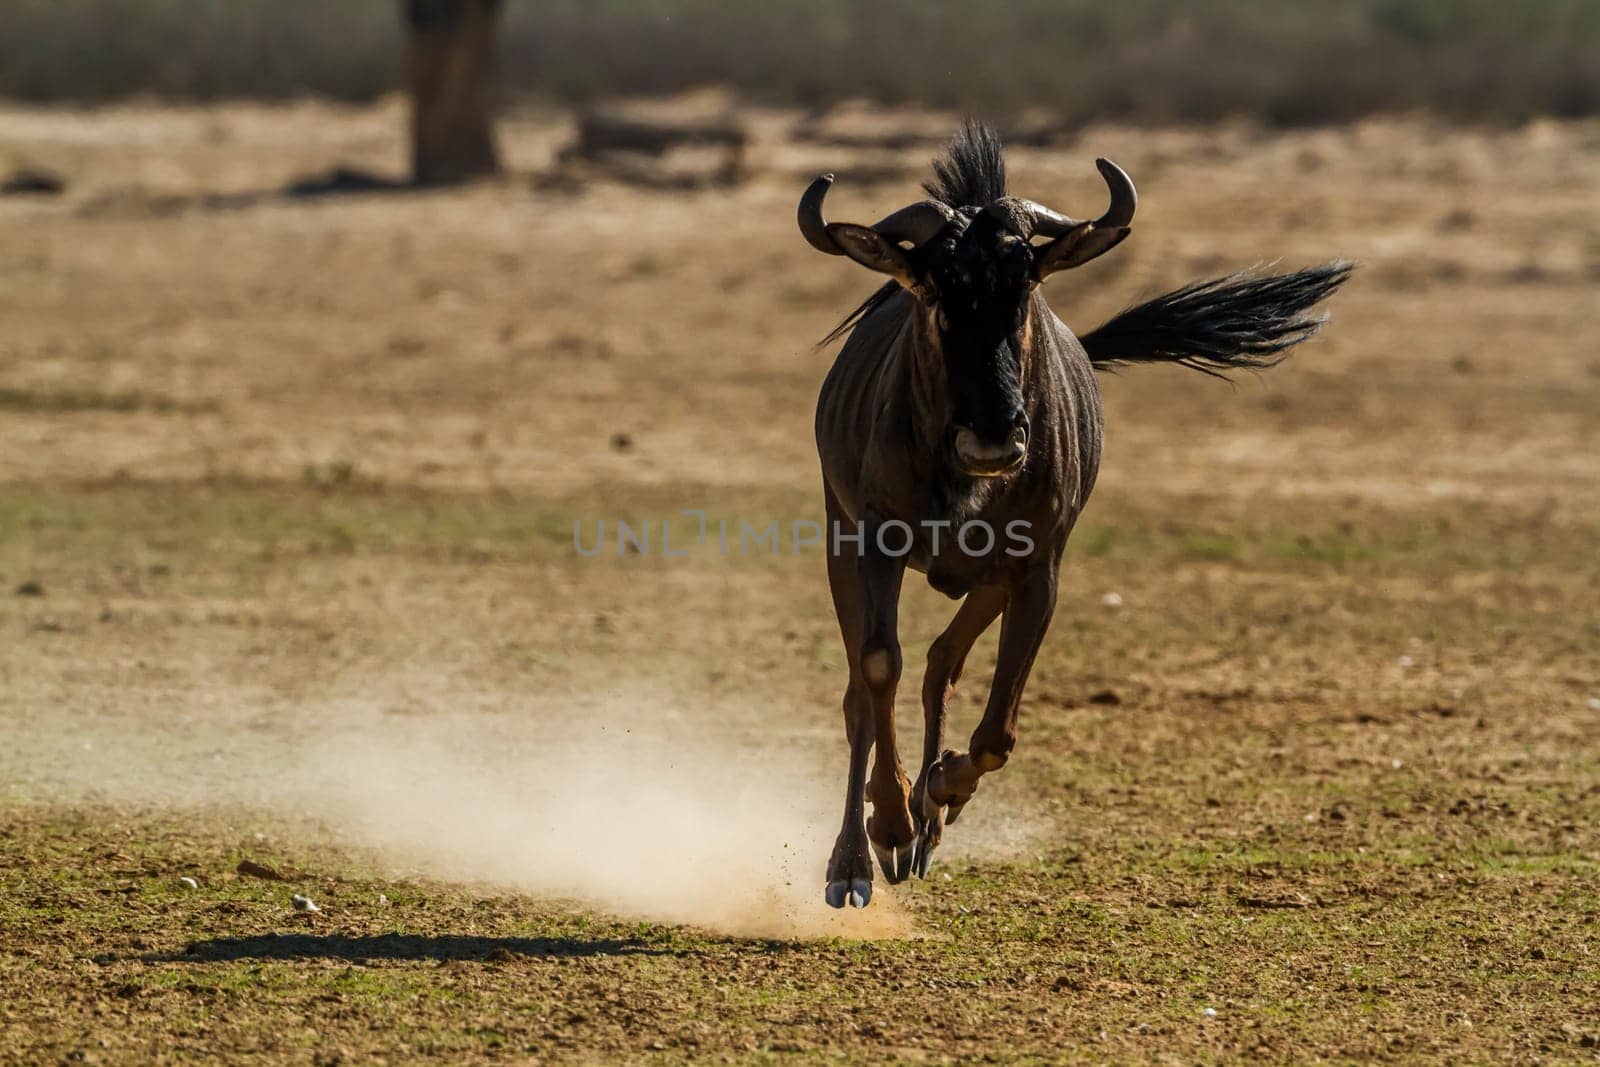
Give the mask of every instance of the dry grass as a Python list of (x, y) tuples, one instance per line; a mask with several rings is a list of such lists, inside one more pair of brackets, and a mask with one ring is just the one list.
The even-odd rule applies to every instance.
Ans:
[[(668, 763), (712, 750), (736, 782), (768, 787), (719, 815), (830, 805), (842, 775), (841, 660), (818, 557), (578, 558), (569, 543), (573, 519), (667, 517), (685, 506), (760, 523), (818, 512), (809, 406), (830, 355), (809, 346), (873, 281), (804, 248), (791, 223), (801, 176), (853, 159), (783, 138), (786, 117), (754, 113), (753, 181), (705, 196), (607, 187), (535, 194), (522, 180), (449, 193), (215, 210), (206, 196), (264, 189), (339, 159), (399, 168), (395, 113), (302, 108), (0, 115), (0, 144), (69, 172), (69, 197), (0, 208), (0, 734), (0, 1060), (202, 1058), (660, 1059), (1206, 1061), (1244, 1058), (1568, 1061), (1595, 1055), (1600, 706), (1597, 282), (1600, 131), (1585, 123), (1486, 134), (1396, 122), (1266, 136), (1252, 129), (1088, 130), (1076, 147), (1013, 154), (1016, 190), (1082, 214), (1101, 202), (1091, 157), (1113, 156), (1141, 183), (1140, 229), (1114, 259), (1050, 284), (1066, 321), (1086, 327), (1142, 292), (1260, 260), (1362, 262), (1326, 334), (1283, 367), (1233, 388), (1164, 370), (1107, 377), (1108, 447), (1099, 490), (1073, 543), (1062, 607), (1031, 686), (1016, 758), (952, 831), (941, 877), (881, 896), (922, 938), (734, 937), (716, 922), (664, 924), (650, 909), (553, 899), (537, 876), (355, 814), (366, 771), (335, 782), (343, 756), (427, 738), (479, 759), (485, 826), (527, 826), (492, 843), (500, 854), (534, 849), (544, 821), (584, 826), (586, 811), (518, 803), (551, 769), (547, 747), (576, 731), (627, 720)], [(641, 810), (626, 842), (665, 842), (627, 881), (648, 887), (704, 854), (705, 827)], [(914, 193), (906, 180), (838, 184), (836, 215), (871, 218)], [(507, 130), (516, 166), (542, 167), (565, 130), (558, 118), (526, 117)], [(907, 649), (924, 648), (951, 608), (919, 587), (904, 611)], [(821, 852), (805, 846), (789, 870), (822, 924)], [(233, 876), (241, 857), (289, 869), (288, 884)], [(317, 916), (292, 911), (291, 892), (319, 900)], [(975, 656), (974, 681), (992, 664), (992, 636)]]

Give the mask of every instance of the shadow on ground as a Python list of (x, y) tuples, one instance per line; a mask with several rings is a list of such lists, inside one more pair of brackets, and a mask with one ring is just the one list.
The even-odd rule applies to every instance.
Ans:
[(147, 957), (146, 962), (216, 962), (254, 959), (267, 960), (333, 959), (352, 961), (378, 960), (503, 961), (519, 956), (557, 958), (640, 955), (676, 955), (678, 951), (657, 943), (636, 939), (529, 938), (466, 936), (411, 936), (395, 934), (370, 936), (270, 934), (256, 937), (207, 939), (190, 943), (181, 953)]
[(115, 189), (86, 200), (78, 209), (79, 214), (90, 217), (119, 216), (160, 218), (190, 213), (220, 213), (250, 209), (262, 204), (281, 200), (313, 201), (344, 197), (363, 197), (436, 193), (449, 187), (395, 179), (356, 168), (341, 166), (329, 171), (298, 178), (280, 188), (224, 193), (149, 193), (136, 189)]

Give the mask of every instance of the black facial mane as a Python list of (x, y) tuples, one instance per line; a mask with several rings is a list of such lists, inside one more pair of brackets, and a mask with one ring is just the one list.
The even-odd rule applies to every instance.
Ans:
[(923, 188), (930, 196), (952, 208), (981, 208), (1006, 196), (1006, 170), (1000, 138), (990, 126), (969, 117), (948, 146), (945, 156), (932, 161), (934, 178), (924, 183)]

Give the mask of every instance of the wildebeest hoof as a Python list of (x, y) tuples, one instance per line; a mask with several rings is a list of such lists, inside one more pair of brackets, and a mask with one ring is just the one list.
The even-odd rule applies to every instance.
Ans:
[(871, 881), (862, 879), (845, 880), (841, 879), (828, 882), (825, 892), (825, 899), (830, 908), (841, 909), (848, 903), (851, 907), (864, 908), (870, 903), (872, 891)]
[(931, 863), (931, 855), (941, 842), (943, 828), (946, 822), (947, 810), (924, 795), (921, 805), (923, 816), (919, 823), (918, 833), (912, 847), (913, 856), (911, 870), (919, 878), (925, 878)]
[(883, 846), (874, 841), (872, 846), (881, 870), (890, 884), (897, 884), (906, 880), (912, 872), (914, 843), (901, 846)]
[(939, 841), (931, 837), (926, 831), (919, 834), (912, 847), (912, 861), (911, 866), (912, 872), (920, 879), (925, 879), (931, 864), (931, 856)]
[[(924, 818), (932, 818), (931, 809), (942, 809), (944, 825), (954, 824), (965, 806), (977, 790), (977, 775), (968, 754), (947, 750), (928, 769), (923, 804)], [(965, 786), (965, 794), (960, 793)]]

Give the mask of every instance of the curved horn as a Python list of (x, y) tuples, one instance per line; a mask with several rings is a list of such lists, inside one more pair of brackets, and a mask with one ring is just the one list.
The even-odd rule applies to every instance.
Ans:
[(1098, 228), (1126, 227), (1130, 225), (1137, 207), (1137, 191), (1129, 176), (1113, 162), (1104, 158), (1097, 158), (1096, 164), (1110, 191), (1111, 203), (1106, 212), (1093, 223)]
[(873, 225), (872, 229), (896, 242), (908, 241), (914, 246), (919, 246), (931, 238), (950, 221), (953, 214), (951, 209), (937, 201), (924, 200), (898, 210)]
[[(1111, 204), (1103, 215), (1092, 221), (1096, 228), (1118, 228), (1130, 225), (1137, 206), (1137, 191), (1132, 181), (1122, 169), (1108, 159), (1098, 158), (1095, 164), (1110, 190)], [(1071, 218), (1033, 201), (1018, 198), (1016, 202), (1033, 220), (1033, 235), (1055, 238), (1082, 224), (1081, 220)]]
[(1066, 216), (1034, 201), (1024, 198), (1008, 198), (1014, 203), (1021, 213), (1032, 224), (1025, 237), (1041, 236), (1054, 238), (1063, 234), (1081, 224), (1081, 220)]
[(844, 255), (828, 233), (822, 211), (822, 205), (835, 176), (830, 173), (821, 175), (814, 180), (804, 193), (798, 206), (797, 219), (800, 230), (809, 244), (817, 250), (830, 255)]
[[(909, 241), (914, 247), (933, 237), (953, 216), (951, 209), (935, 201), (925, 200), (895, 211), (875, 224), (872, 229), (895, 242)], [(822, 212), (822, 205), (834, 179), (833, 174), (824, 174), (815, 179), (802, 196), (797, 211), (797, 221), (804, 238), (816, 249), (830, 255), (845, 255), (827, 231), (827, 224)]]

